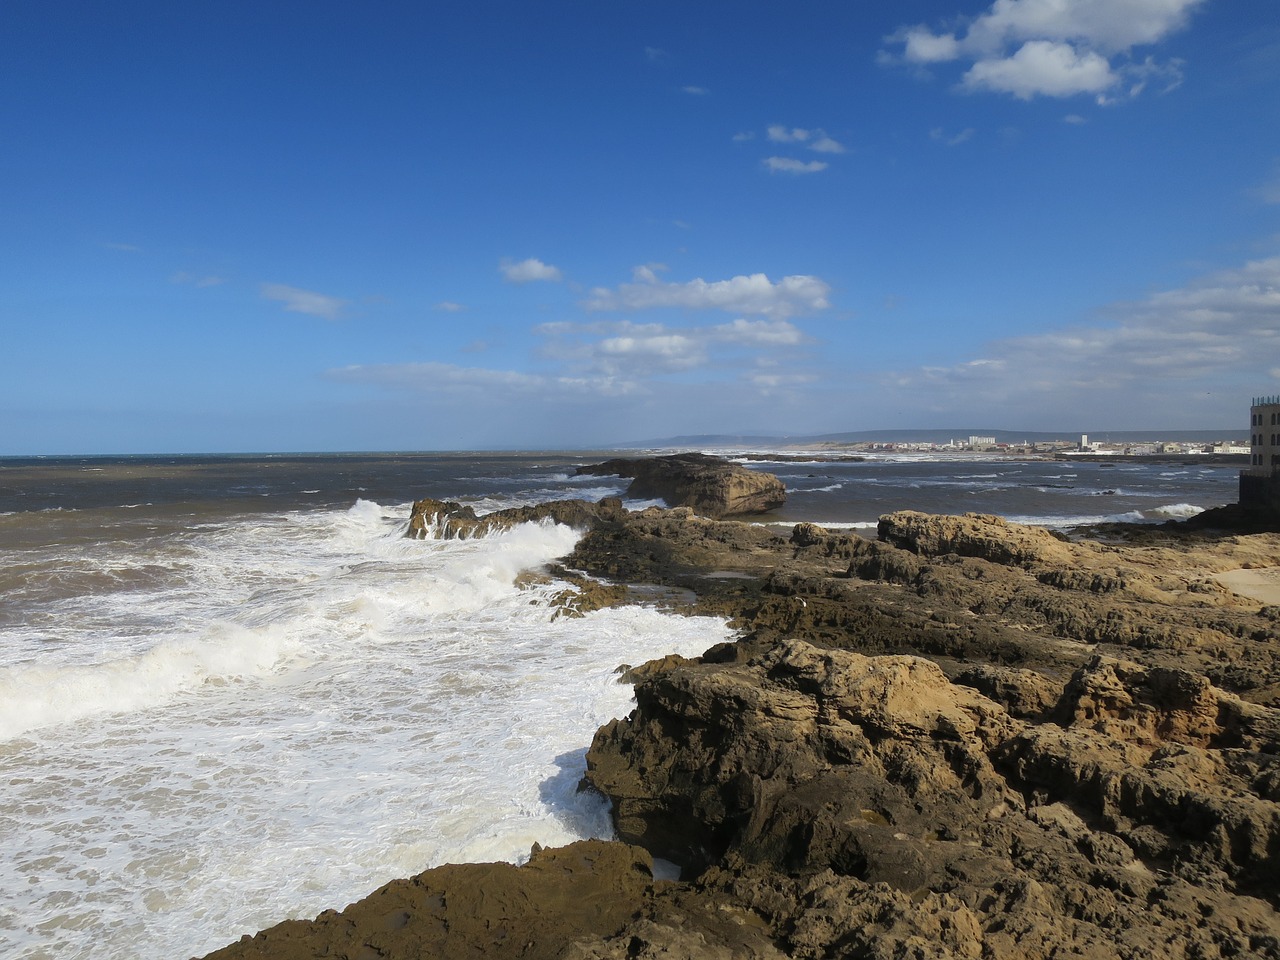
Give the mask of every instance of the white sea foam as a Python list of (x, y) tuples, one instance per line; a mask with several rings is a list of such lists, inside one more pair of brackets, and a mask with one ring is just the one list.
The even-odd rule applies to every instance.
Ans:
[(0, 740), (10, 739), (31, 730), (54, 724), (66, 723), (105, 713), (131, 711), (160, 704), (177, 693), (210, 681), (264, 675), (274, 666), (289, 642), (282, 633), (266, 628), (251, 630), (226, 623), (212, 625), (204, 638), (192, 641), (162, 642), (140, 655), (120, 658), (92, 665), (19, 665), (0, 670)]
[(1183, 519), (1203, 513), (1205, 508), (1197, 505), (1186, 503), (1179, 503), (1159, 507), (1146, 512), (1150, 517), (1164, 519)]
[[(873, 530), (878, 528), (878, 520), (858, 521), (835, 520), (827, 521), (819, 519), (810, 522), (817, 526), (830, 531), (849, 530)], [(765, 521), (755, 523), (759, 526), (789, 531), (795, 527), (796, 521)]]
[[(68, 617), (62, 644), (24, 646), (44, 654), (7, 669), (0, 703), (8, 739), (0, 740), (0, 837), (0, 955), (89, 959), (197, 955), (288, 916), (305, 917), (364, 895), (381, 883), (447, 861), (522, 858), (533, 842), (556, 843), (609, 832), (607, 812), (600, 800), (576, 792), (589, 739), (600, 724), (629, 710), (630, 688), (617, 683), (613, 667), (673, 652), (694, 655), (730, 635), (724, 622), (627, 608), (554, 621), (545, 600), (562, 584), (519, 590), (514, 575), (569, 551), (578, 534), (561, 526), (528, 524), (480, 541), (417, 541), (401, 536), (408, 509), (361, 501), (349, 510), (253, 516), (209, 524), (154, 548), (170, 573), (168, 583), (96, 597), (111, 613), (86, 621), (77, 659), (66, 660), (81, 620)], [(93, 562), (121, 566), (135, 547), (119, 544)]]

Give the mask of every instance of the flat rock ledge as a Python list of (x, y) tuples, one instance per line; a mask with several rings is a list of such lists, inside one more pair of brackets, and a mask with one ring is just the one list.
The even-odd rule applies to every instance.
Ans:
[(765, 513), (784, 505), (786, 498), (785, 484), (771, 474), (752, 470), (723, 459), (698, 453), (685, 453), (660, 457), (631, 459), (621, 458), (578, 468), (577, 475), (618, 476), (633, 479), (625, 495), (631, 499), (663, 499), (669, 507), (689, 507), (702, 516), (717, 518)]
[[(529, 863), (449, 865), (391, 883), (343, 911), (279, 925), (210, 955), (216, 958), (547, 958), (553, 960), (868, 958), (875, 960), (1190, 960), (1280, 957), (1280, 608), (1234, 593), (1216, 579), (1227, 570), (1280, 568), (1280, 535), (1144, 528), (1129, 539), (1078, 540), (980, 515), (939, 518), (907, 511), (883, 517), (876, 542), (802, 523), (785, 536), (756, 525), (707, 518), (687, 509), (628, 512), (613, 504), (546, 508), (586, 532), (562, 565), (608, 583), (660, 585), (681, 609), (731, 617), (741, 636), (692, 660), (672, 656), (630, 669), (638, 707), (597, 731), (583, 785), (611, 798), (618, 840), (534, 851)], [(682, 866), (681, 881), (655, 880), (651, 856)], [(451, 511), (423, 508), (424, 529), (440, 535)]]

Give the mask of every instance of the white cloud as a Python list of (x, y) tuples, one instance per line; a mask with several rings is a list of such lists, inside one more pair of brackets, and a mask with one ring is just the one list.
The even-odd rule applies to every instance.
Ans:
[(441, 301), (435, 305), (434, 309), (443, 312), (455, 313), (465, 311), (466, 307), (462, 304), (451, 301)]
[(808, 341), (801, 330), (786, 320), (765, 320), (751, 321), (741, 318), (727, 324), (717, 325), (709, 331), (714, 338), (724, 342), (756, 346), (797, 346)]
[(1101, 94), (1115, 85), (1119, 79), (1104, 56), (1094, 51), (1079, 52), (1069, 44), (1038, 40), (1026, 42), (1013, 56), (977, 61), (963, 76), (961, 86), (968, 90), (987, 90), (1012, 94), (1020, 99), (1029, 100), (1038, 95), (1067, 97), (1083, 93)]
[(995, 0), (986, 12), (969, 22), (966, 29), (935, 32), (926, 25), (903, 27), (884, 39), (891, 48), (901, 46), (900, 56), (883, 49), (877, 60), (885, 64), (902, 63), (917, 67), (957, 61), (971, 62), (959, 86), (969, 92), (990, 91), (1027, 99), (1037, 96), (1067, 97), (1089, 93), (1104, 103), (1139, 95), (1154, 76), (1165, 80), (1164, 91), (1177, 86), (1181, 79), (1180, 61), (1159, 64), (1149, 57), (1140, 62), (1132, 60), (1133, 47), (1157, 44), (1186, 26), (1192, 13), (1207, 0)]
[(580, 401), (582, 397), (595, 395), (616, 396), (634, 392), (635, 384), (608, 378), (585, 378), (532, 374), (519, 371), (466, 367), (437, 362), (413, 362), (390, 364), (353, 365), (326, 371), (326, 377), (337, 381), (375, 384), (387, 387), (402, 388), (427, 393), (461, 395), (500, 402), (499, 398), (532, 397), (544, 402), (558, 395), (570, 395)]
[(944, 367), (926, 367), (892, 378), (893, 385), (933, 398), (939, 409), (963, 409), (984, 404), (991, 409), (1060, 409), (1114, 423), (1117, 413), (1144, 414), (1157, 424), (1198, 394), (1247, 395), (1270, 376), (1269, 366), (1280, 353), (1280, 256), (1207, 275), (1180, 288), (1156, 293), (1142, 301), (1113, 307), (1117, 321), (1110, 325), (1078, 326), (989, 343), (983, 357)]
[(1087, 123), (1087, 119), (1077, 114), (1072, 113), (1063, 117), (1063, 122), (1072, 125), (1082, 125)]
[(684, 283), (665, 283), (658, 280), (651, 274), (640, 281), (621, 285), (616, 289), (594, 288), (584, 306), (589, 310), (636, 310), (662, 307), (698, 310), (711, 309), (779, 318), (825, 309), (828, 305), (829, 286), (817, 277), (801, 275), (785, 277), (774, 283), (764, 274), (740, 275), (727, 280), (708, 282), (700, 278)]
[(710, 90), (704, 87), (693, 85), (687, 85), (681, 88), (684, 93), (696, 96), (706, 96), (710, 94)]
[(744, 131), (735, 134), (731, 139), (735, 142), (745, 142), (753, 140), (756, 134), (752, 131)]
[[(822, 129), (789, 128), (783, 125), (771, 125), (766, 130), (766, 137), (771, 143), (804, 144), (808, 149), (818, 152), (836, 154), (844, 153), (846, 148)], [(751, 139), (754, 134), (740, 134), (735, 136), (735, 140)]]
[(337, 320), (348, 301), (334, 297), (278, 283), (261, 283), (260, 288), (260, 295), (266, 299), (283, 303), (286, 311), (303, 313), (331, 320)]
[(904, 43), (904, 59), (910, 64), (927, 64), (953, 60), (960, 56), (960, 48), (955, 36), (951, 33), (936, 35), (923, 25), (900, 31), (888, 40)]
[(989, 51), (1009, 43), (1041, 38), (1058, 41), (1082, 43), (1105, 52), (1113, 53), (1126, 51), (1134, 46), (1154, 44), (1185, 26), (1192, 11), (1207, 0), (996, 0), (989, 12), (980, 17), (970, 26), (966, 39), (967, 46)]
[(625, 359), (629, 367), (638, 362), (648, 369), (679, 370), (701, 365), (705, 360), (704, 345), (698, 340), (679, 332), (635, 336), (623, 336), (606, 338), (599, 341), (595, 348), (602, 357)]
[(788, 128), (782, 125), (770, 125), (765, 132), (769, 141), (781, 143), (793, 143), (807, 141), (811, 135), (811, 131), (801, 128)]
[(846, 148), (839, 142), (824, 133), (820, 132), (820, 135), (809, 145), (809, 149), (817, 152), (833, 154), (841, 154), (846, 152)]
[(534, 331), (548, 340), (542, 351), (543, 356), (567, 365), (575, 375), (590, 377), (629, 377), (640, 381), (701, 368), (718, 371), (752, 371), (766, 365), (779, 366), (794, 361), (811, 341), (796, 325), (784, 319), (752, 320), (738, 318), (730, 322), (718, 325), (674, 327), (665, 324), (610, 320), (585, 323), (556, 322), (539, 325)]
[(668, 267), (664, 264), (658, 263), (651, 263), (637, 266), (632, 269), (632, 276), (634, 281), (640, 283), (654, 283), (658, 282), (658, 273), (667, 271)]
[(507, 259), (501, 261), (499, 268), (507, 282), (516, 283), (525, 283), (535, 281), (559, 281), (563, 278), (561, 272), (557, 267), (547, 264), (536, 258), (529, 258), (518, 262)]
[(763, 162), (764, 166), (772, 173), (784, 173), (802, 175), (820, 172), (828, 168), (829, 164), (822, 161), (802, 161), (797, 159), (773, 156), (766, 158)]
[(953, 135), (949, 135), (944, 132), (943, 127), (933, 128), (930, 132), (930, 138), (943, 143), (949, 146), (956, 146), (972, 139), (976, 132), (975, 128), (966, 128)]

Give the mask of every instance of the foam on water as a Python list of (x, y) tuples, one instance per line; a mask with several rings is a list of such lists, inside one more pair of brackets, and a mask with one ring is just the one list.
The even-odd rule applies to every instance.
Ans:
[[(169, 579), (96, 598), (110, 611), (87, 621), (79, 649), (70, 623), (59, 644), (8, 644), (34, 653), (0, 675), (0, 778), (0, 830), (6, 853), (0, 865), (0, 955), (36, 958), (168, 958), (202, 953), (286, 917), (305, 917), (365, 895), (383, 882), (445, 861), (521, 859), (534, 841), (550, 845), (609, 831), (602, 802), (577, 791), (587, 745), (599, 724), (630, 710), (630, 687), (616, 683), (615, 667), (672, 652), (694, 655), (731, 635), (723, 622), (628, 608), (555, 621), (546, 600), (563, 584), (517, 589), (515, 575), (568, 552), (578, 534), (561, 526), (529, 524), (480, 541), (418, 541), (402, 537), (408, 509), (361, 501), (349, 510), (245, 516), (207, 525), (152, 547)], [(84, 597), (48, 602), (63, 611), (87, 605)], [(101, 633), (114, 619), (114, 639)]]

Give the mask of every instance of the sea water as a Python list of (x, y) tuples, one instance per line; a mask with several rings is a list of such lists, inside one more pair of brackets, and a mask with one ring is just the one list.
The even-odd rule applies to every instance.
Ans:
[[(201, 954), (272, 923), (347, 904), (387, 881), (445, 862), (524, 859), (530, 847), (610, 834), (606, 803), (577, 789), (594, 729), (631, 708), (630, 688), (617, 682), (616, 667), (675, 652), (693, 656), (732, 635), (724, 622), (632, 607), (558, 619), (549, 598), (562, 584), (518, 588), (515, 576), (568, 553), (579, 532), (551, 524), (530, 524), (478, 540), (436, 541), (404, 537), (412, 497), (456, 498), (483, 511), (571, 496), (595, 500), (624, 492), (625, 481), (572, 475), (591, 455), (366, 456), (0, 460), (0, 956), (34, 958), (167, 958)], [(1232, 499), (1234, 471), (1197, 466), (1100, 468), (1089, 464), (891, 461), (840, 463), (755, 463), (783, 477), (793, 494), (774, 524), (804, 519), (862, 528), (887, 509), (980, 510), (1056, 523), (1117, 515), (1179, 515)]]

